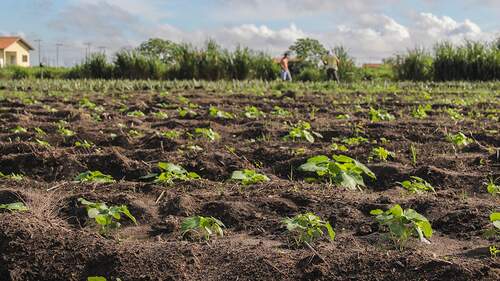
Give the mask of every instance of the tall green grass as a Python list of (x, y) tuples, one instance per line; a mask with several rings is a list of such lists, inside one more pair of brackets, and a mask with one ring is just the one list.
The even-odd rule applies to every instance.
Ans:
[(394, 61), (395, 65), (394, 69), (397, 79), (402, 80), (425, 81), (431, 80), (438, 81), (483, 81), (500, 80), (500, 47), (497, 43), (489, 43), (470, 41), (465, 41), (463, 44), (455, 45), (449, 42), (437, 43), (432, 51), (421, 49), (410, 50), (404, 55), (397, 56)]

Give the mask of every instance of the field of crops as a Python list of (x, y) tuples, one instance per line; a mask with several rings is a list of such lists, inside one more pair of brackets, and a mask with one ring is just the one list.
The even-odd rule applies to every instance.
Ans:
[(326, 83), (290, 84), (255, 82), (233, 82), (63, 81), (0, 81), (0, 281), (39, 280), (82, 280), (99, 276), (114, 280), (500, 280), (500, 266), (494, 245), (500, 246), (499, 212), (500, 184), (500, 83), (407, 84), (365, 84), (333, 86)]

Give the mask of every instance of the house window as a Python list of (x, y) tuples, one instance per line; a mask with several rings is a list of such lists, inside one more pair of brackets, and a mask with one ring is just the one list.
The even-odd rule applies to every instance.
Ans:
[(22, 58), (22, 62), (24, 63), (28, 62), (28, 56), (27, 55), (23, 55)]

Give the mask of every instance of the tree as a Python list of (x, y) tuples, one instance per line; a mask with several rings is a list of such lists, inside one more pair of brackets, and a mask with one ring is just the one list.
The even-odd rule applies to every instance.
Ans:
[(176, 63), (180, 55), (179, 45), (171, 41), (157, 38), (152, 38), (147, 41), (143, 42), (136, 50), (141, 54), (150, 57), (156, 58), (161, 60), (167, 64), (172, 64)]
[(316, 65), (320, 62), (321, 58), (326, 54), (327, 50), (318, 40), (310, 38), (301, 38), (296, 40), (294, 44), (288, 48), (289, 50), (295, 53), (298, 59), (302, 60), (309, 63)]

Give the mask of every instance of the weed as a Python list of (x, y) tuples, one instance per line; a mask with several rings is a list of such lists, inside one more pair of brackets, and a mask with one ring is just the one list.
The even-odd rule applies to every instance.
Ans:
[(85, 206), (87, 213), (88, 217), (95, 220), (96, 223), (101, 227), (99, 232), (103, 235), (107, 235), (111, 229), (117, 229), (122, 225), (118, 222), (121, 220), (121, 213), (127, 217), (135, 224), (138, 224), (134, 216), (133, 216), (125, 205), (117, 206), (112, 206), (108, 207), (106, 203), (95, 203), (87, 200), (83, 198), (79, 198), (78, 201), (81, 204)]
[(415, 144), (411, 144), (410, 147), (410, 153), (412, 165), (415, 166), (417, 165), (417, 150), (415, 146), (413, 145)]
[(219, 220), (213, 217), (193, 216), (194, 217), (189, 217), (183, 220), (181, 224), (181, 232), (183, 237), (189, 234), (201, 240), (201, 238), (208, 242), (213, 235), (223, 237), (224, 234), (222, 229), (226, 226)]
[(0, 179), (7, 179), (17, 181), (22, 181), (24, 179), (24, 175), (20, 174), (16, 174), (14, 173), (7, 175), (6, 175), (1, 172), (0, 173)]
[(161, 133), (162, 136), (168, 139), (176, 139), (180, 137), (181, 133), (177, 131), (173, 130), (168, 130), (170, 131), (165, 131)]
[(405, 246), (409, 238), (413, 235), (417, 235), (422, 243), (431, 243), (425, 238), (430, 238), (432, 235), (432, 227), (428, 220), (423, 216), (412, 209), (403, 210), (400, 205), (395, 205), (385, 212), (379, 209), (372, 210), (370, 214), (375, 216), (376, 221), (380, 224), (388, 227), (391, 238), (401, 251)]
[(76, 147), (82, 148), (86, 148), (88, 149), (93, 147), (94, 145), (95, 144), (86, 140), (82, 140), (84, 141), (76, 141), (74, 145)]
[(331, 226), (329, 222), (324, 221), (318, 216), (310, 212), (308, 212), (303, 214), (299, 214), (292, 218), (287, 218), (282, 221), (283, 225), (286, 226), (287, 230), (292, 234), (296, 244), (298, 246), (305, 244), (309, 245), (324, 235), (324, 229), (327, 232), (329, 239), (333, 241), (335, 237), (335, 232)]
[[(322, 177), (326, 177), (333, 184), (337, 184), (351, 190), (355, 190), (365, 186), (363, 179), (363, 174), (373, 179), (376, 179), (375, 174), (364, 165), (357, 161), (345, 155), (334, 155), (332, 159), (323, 155), (308, 158), (307, 163), (300, 165), (299, 170), (306, 172), (311, 172), (316, 173), (317, 176)], [(315, 179), (307, 178), (310, 181)]]
[(266, 176), (266, 175), (258, 173), (253, 170), (245, 169), (243, 170), (238, 170), (233, 172), (231, 176), (231, 180), (237, 181), (242, 183), (244, 185), (251, 185), (266, 182), (271, 180)]

